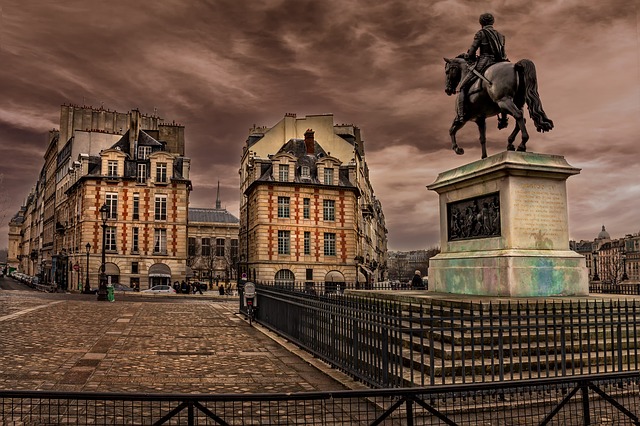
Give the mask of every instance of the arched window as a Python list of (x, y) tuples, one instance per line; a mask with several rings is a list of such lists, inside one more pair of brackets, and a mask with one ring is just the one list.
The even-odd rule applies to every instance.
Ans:
[(293, 272), (287, 269), (283, 269), (278, 271), (275, 275), (275, 285), (288, 286), (293, 287), (295, 280), (295, 276)]

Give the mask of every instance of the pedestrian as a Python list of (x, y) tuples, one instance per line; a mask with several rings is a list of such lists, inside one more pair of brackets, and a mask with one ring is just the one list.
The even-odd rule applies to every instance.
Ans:
[(218, 288), (219, 294), (220, 295), (222, 296), (226, 293), (225, 292), (224, 288), (222, 284), (219, 284)]
[(188, 289), (187, 284), (184, 280), (181, 283), (180, 288), (180, 292), (184, 294), (186, 294), (188, 293)]
[(193, 285), (193, 294), (197, 294), (195, 293), (198, 292), (202, 295), (203, 293), (201, 289), (201, 283), (199, 282), (194, 282)]
[(411, 282), (411, 288), (414, 289), (424, 289), (424, 285), (422, 279), (420, 270), (416, 270)]

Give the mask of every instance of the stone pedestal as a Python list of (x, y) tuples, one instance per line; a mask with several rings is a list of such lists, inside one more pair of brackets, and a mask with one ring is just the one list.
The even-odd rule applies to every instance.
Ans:
[(441, 253), (430, 259), (429, 274), (429, 291), (460, 294), (517, 297), (588, 295), (588, 273), (584, 257), (570, 250), (569, 245), (566, 182), (569, 176), (577, 174), (581, 171), (569, 165), (562, 156), (507, 151), (442, 173), (428, 188), (439, 193), (440, 215)]

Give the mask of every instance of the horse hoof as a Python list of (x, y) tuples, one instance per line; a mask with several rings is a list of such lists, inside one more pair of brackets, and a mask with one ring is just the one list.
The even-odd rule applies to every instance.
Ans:
[(510, 144), (508, 144), (507, 149), (509, 151), (514, 151), (516, 150), (514, 145)]
[(517, 151), (522, 152), (526, 152), (526, 146), (520, 145), (519, 147), (518, 145)]
[(464, 153), (464, 149), (459, 147), (458, 147), (454, 149), (455, 153), (458, 155), (463, 155)]

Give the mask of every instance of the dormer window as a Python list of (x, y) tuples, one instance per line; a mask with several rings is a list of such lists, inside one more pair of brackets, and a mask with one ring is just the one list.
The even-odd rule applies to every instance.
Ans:
[(162, 163), (158, 162), (156, 166), (156, 182), (161, 183), (167, 183), (167, 163)]
[(327, 185), (333, 185), (334, 183), (334, 169), (332, 168), (325, 168), (324, 171), (324, 184)]
[(138, 165), (137, 163), (137, 183), (143, 184), (146, 183), (147, 177), (147, 164), (143, 163), (139, 163)]
[(107, 176), (112, 177), (117, 177), (118, 175), (118, 161), (116, 160), (108, 160), (107, 165)]
[(289, 180), (289, 165), (284, 164), (280, 164), (282, 165), (279, 165), (279, 176), (278, 181), (283, 182), (288, 182)]
[(139, 160), (147, 160), (149, 156), (151, 153), (151, 146), (139, 146), (138, 149), (137, 155)]
[(310, 177), (310, 168), (307, 166), (301, 166), (301, 177), (304, 178), (309, 179)]

